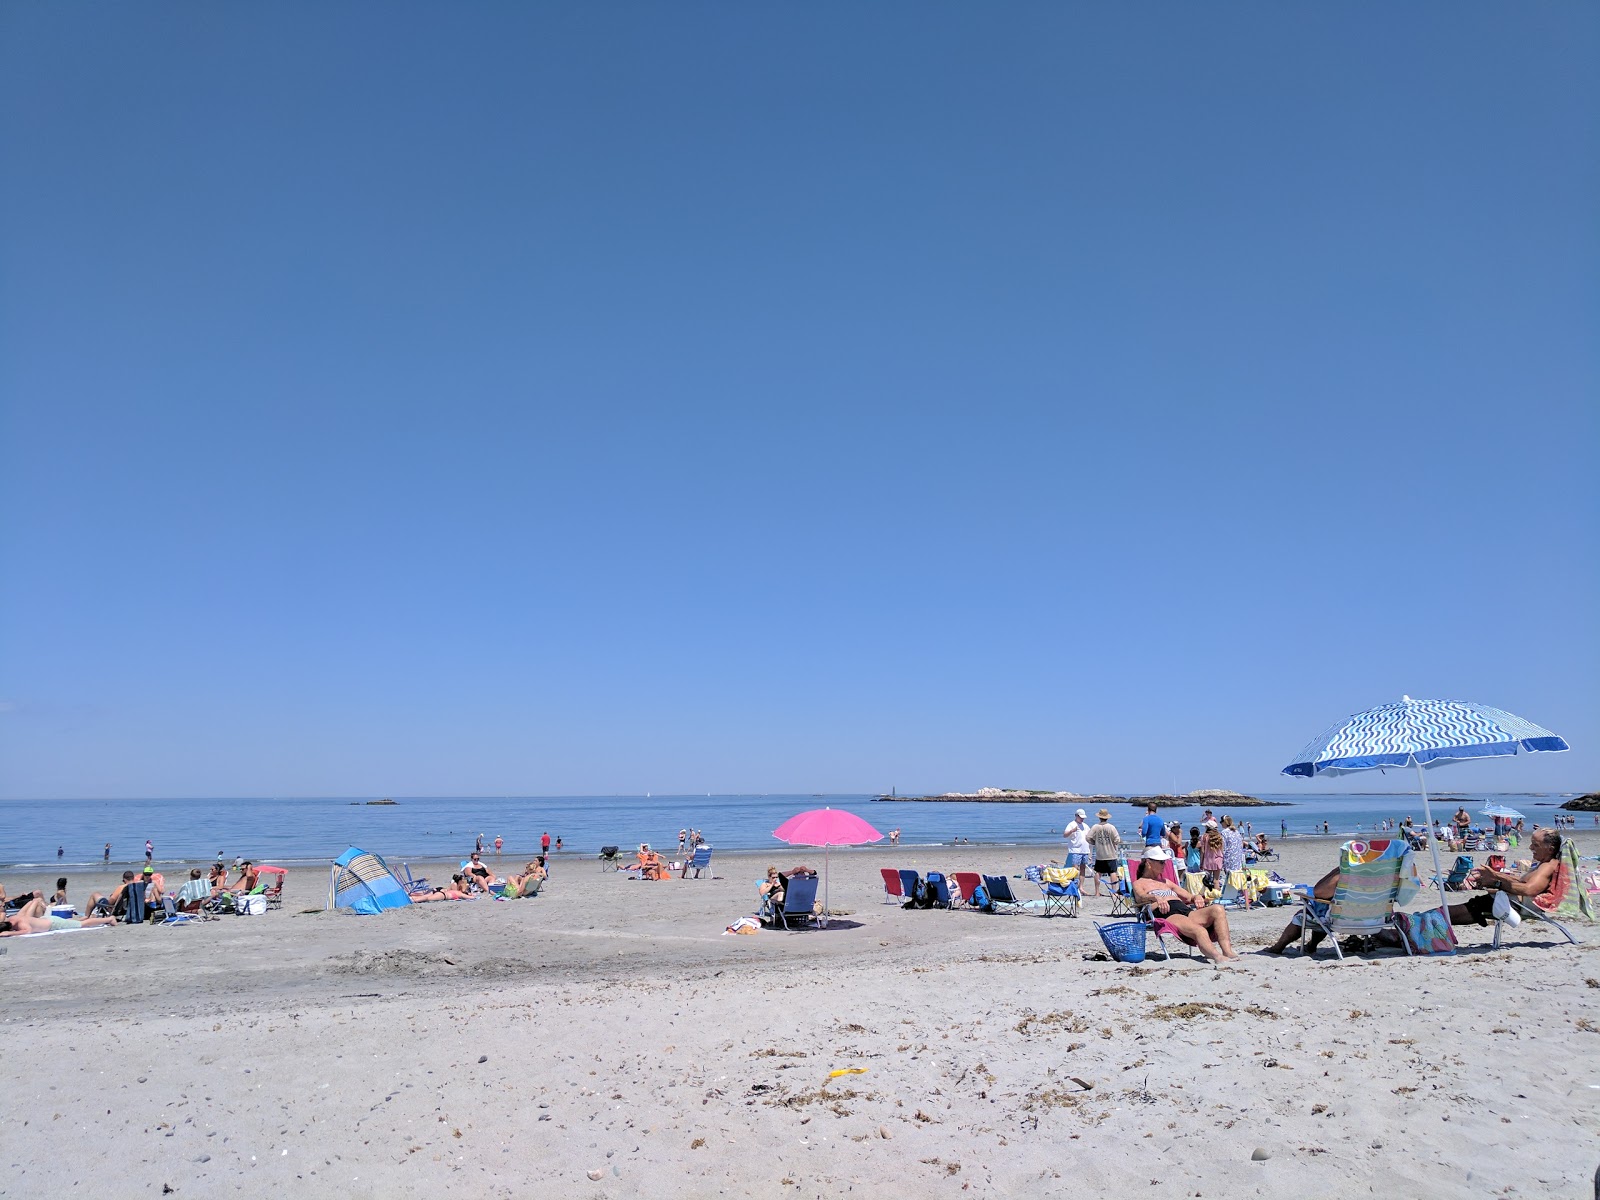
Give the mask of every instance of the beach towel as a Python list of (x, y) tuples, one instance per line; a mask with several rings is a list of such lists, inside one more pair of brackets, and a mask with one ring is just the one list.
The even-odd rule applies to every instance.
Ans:
[(1044, 868), (1041, 873), (1043, 880), (1047, 883), (1054, 883), (1064, 885), (1073, 881), (1079, 877), (1079, 872), (1077, 868), (1067, 868), (1052, 866)]
[(760, 925), (756, 918), (747, 916), (738, 919), (725, 929), (723, 933), (741, 935), (760, 933)]
[(1548, 893), (1531, 899), (1540, 910), (1557, 917), (1591, 921), (1595, 919), (1595, 903), (1587, 886), (1579, 886), (1580, 874), (1579, 856), (1576, 842), (1570, 835), (1562, 838), (1563, 847), (1556, 864), (1556, 877)]
[(1443, 913), (1436, 908), (1414, 913), (1397, 912), (1394, 917), (1395, 925), (1413, 953), (1418, 955), (1453, 954), (1457, 943), (1453, 929)]

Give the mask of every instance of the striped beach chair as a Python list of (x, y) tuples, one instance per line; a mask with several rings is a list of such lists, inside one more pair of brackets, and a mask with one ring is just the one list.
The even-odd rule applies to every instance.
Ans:
[[(1339, 882), (1333, 899), (1326, 906), (1301, 894), (1301, 949), (1311, 929), (1316, 928), (1327, 934), (1338, 958), (1344, 958), (1337, 939), (1344, 934), (1373, 935), (1394, 924), (1394, 909), (1401, 890), (1408, 847), (1402, 839), (1346, 842), (1341, 849)], [(1400, 943), (1408, 955), (1413, 952), (1406, 936), (1399, 935)]]

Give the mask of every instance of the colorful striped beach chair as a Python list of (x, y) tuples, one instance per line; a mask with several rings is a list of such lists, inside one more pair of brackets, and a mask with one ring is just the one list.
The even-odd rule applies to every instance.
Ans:
[[(1347, 841), (1341, 849), (1339, 881), (1333, 900), (1325, 906), (1301, 894), (1301, 950), (1311, 928), (1317, 928), (1327, 934), (1338, 958), (1344, 958), (1337, 939), (1343, 934), (1374, 935), (1395, 924), (1394, 910), (1402, 888), (1409, 850), (1404, 840)], [(1400, 943), (1408, 955), (1412, 953), (1411, 944), (1397, 929)]]

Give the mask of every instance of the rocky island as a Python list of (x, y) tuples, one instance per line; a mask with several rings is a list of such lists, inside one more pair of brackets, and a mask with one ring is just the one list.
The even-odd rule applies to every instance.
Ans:
[(948, 793), (918, 796), (882, 795), (875, 798), (876, 802), (961, 803), (1032, 803), (1094, 805), (1120, 804), (1142, 806), (1153, 803), (1159, 808), (1213, 806), (1219, 808), (1265, 807), (1292, 807), (1289, 802), (1264, 800), (1228, 790), (1206, 789), (1182, 795), (1082, 795), (1067, 791), (982, 788), (974, 793)]
[(1563, 810), (1572, 811), (1600, 812), (1600, 792), (1596, 792), (1577, 797), (1564, 803), (1559, 807)]

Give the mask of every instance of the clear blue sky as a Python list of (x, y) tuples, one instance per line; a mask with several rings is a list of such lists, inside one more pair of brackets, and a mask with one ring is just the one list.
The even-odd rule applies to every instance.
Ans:
[[(5, 4), (0, 19), (0, 788), (3, 796), (558, 793), (1066, 787), (1295, 789), (1275, 772), (1334, 719), (1402, 695), (1479, 699), (1549, 725), (1576, 749), (1438, 773), (1440, 785), (1471, 790), (1600, 788), (1600, 491), (1594, 480), (1600, 418), (1600, 10), (1592, 5), (381, 4)], [(1356, 791), (1410, 784), (1373, 776), (1343, 782)]]

